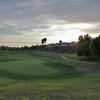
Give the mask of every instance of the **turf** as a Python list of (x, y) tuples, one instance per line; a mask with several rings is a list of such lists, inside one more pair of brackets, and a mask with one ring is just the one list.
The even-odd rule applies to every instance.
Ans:
[[(20, 51), (16, 52), (14, 51), (9, 52), (5, 51), (1, 51), (0, 58), (0, 100), (100, 100), (100, 84), (99, 63), (92, 64), (94, 68), (95, 69), (90, 70), (91, 68), (90, 64), (88, 64), (92, 62), (73, 61), (72, 56), (71, 56), (67, 54), (65, 55), (69, 56), (72, 61), (65, 61), (67, 60), (61, 58), (58, 54), (46, 52), (36, 51), (29, 51), (25, 52)], [(75, 67), (81, 64), (85, 65), (80, 67), (86, 67), (87, 65), (90, 69), (86, 73), (78, 70)], [(75, 55), (74, 53), (74, 57), (76, 57)], [(97, 70), (98, 68), (98, 72), (97, 74)]]

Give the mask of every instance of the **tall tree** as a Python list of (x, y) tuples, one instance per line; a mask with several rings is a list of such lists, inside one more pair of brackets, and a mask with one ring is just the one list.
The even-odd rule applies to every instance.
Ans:
[(47, 42), (47, 38), (43, 38), (41, 41), (42, 45), (43, 44)]
[(90, 48), (91, 38), (89, 35), (90, 34), (85, 34), (87, 35), (81, 36), (83, 35), (79, 36), (79, 40), (77, 44), (77, 54), (80, 56), (90, 56), (91, 54)]
[(93, 53), (96, 57), (99, 57), (100, 55), (100, 35), (94, 39), (92, 45), (92, 49), (91, 49)]

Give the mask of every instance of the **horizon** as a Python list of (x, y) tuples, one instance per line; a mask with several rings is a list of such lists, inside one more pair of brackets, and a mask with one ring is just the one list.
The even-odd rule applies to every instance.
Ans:
[[(42, 45), (41, 40), (43, 39), (43, 37), (40, 41), (40, 42), (37, 43), (39, 44), (36, 44), (32, 42), (25, 41), (26, 43), (23, 42), (23, 43), (19, 41), (17, 43), (16, 40), (14, 44), (13, 42), (9, 44), (8, 42), (8, 44), (4, 43), (5, 44), (0, 45), (2, 48), (2, 46), (9, 47), (21, 47), (28, 46), (26, 47), (37, 46), (41, 46)], [(74, 41), (69, 40), (71, 41), (62, 41), (61, 39), (62, 43), (69, 43), (76, 42), (77, 44), (78, 40), (79, 35), (77, 38), (77, 41), (72, 40)], [(47, 41), (45, 44), (46, 45), (54, 44), (59, 43), (60, 40), (59, 40), (55, 42), (48, 42), (48, 38)], [(91, 36), (91, 38), (95, 38), (99, 36), (99, 35), (95, 36)], [(83, 34), (83, 36), (85, 35), (87, 34)], [(80, 35), (82, 35), (81, 33)], [(89, 35), (90, 37), (90, 34)], [(45, 38), (46, 38), (46, 37), (45, 36)], [(17, 45), (14, 45), (15, 44)], [(25, 46), (25, 44), (26, 44), (26, 45)]]
[(45, 37), (48, 39), (47, 44), (54, 43), (58, 43), (60, 39), (61, 40), (64, 42), (68, 42), (75, 41), (75, 43), (78, 39), (79, 34), (80, 35), (84, 35), (89, 33), (90, 36), (94, 38), (100, 35), (100, 13), (98, 13), (100, 9), (100, 1), (96, 0), (10, 0), (6, 1), (4, 0), (0, 0), (0, 45), (12, 46), (19, 47), (17, 46), (22, 46), (40, 45), (41, 43), (41, 39)]

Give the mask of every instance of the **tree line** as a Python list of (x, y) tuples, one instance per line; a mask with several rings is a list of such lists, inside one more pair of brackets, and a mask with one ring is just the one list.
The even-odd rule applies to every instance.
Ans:
[[(88, 35), (90, 34), (85, 34), (87, 35), (83, 35), (79, 36), (78, 41), (79, 42), (76, 42), (74, 46), (70, 48), (70, 50), (67, 46), (67, 48), (62, 48), (61, 46), (63, 42), (60, 40), (59, 43), (59, 48), (57, 48), (57, 47), (52, 50), (54, 51), (58, 51), (56, 50), (60, 51), (59, 50), (63, 52), (68, 51), (68, 48), (71, 52), (72, 49), (72, 51), (77, 53), (78, 56), (84, 56), (88, 58), (96, 58), (100, 57), (100, 34), (99, 36), (95, 38), (90, 38), (92, 37)], [(51, 49), (46, 48), (46, 46), (47, 38), (43, 38), (42, 40), (41, 38), (41, 44), (43, 45), (38, 45), (34, 46), (34, 45), (30, 47), (26, 46), (22, 47), (14, 47), (2, 46), (1, 45), (0, 50), (7, 50), (11, 51), (15, 50), (13, 51), (28, 50), (48, 50), (46, 51), (50, 50), (51, 52)]]
[(87, 35), (82, 36), (84, 35), (79, 36), (79, 37), (76, 47), (77, 47), (76, 51), (78, 56), (84, 56), (92, 58), (96, 58), (100, 57), (100, 34), (99, 36), (95, 38), (90, 38), (92, 37), (88, 35), (90, 34), (85, 34)]

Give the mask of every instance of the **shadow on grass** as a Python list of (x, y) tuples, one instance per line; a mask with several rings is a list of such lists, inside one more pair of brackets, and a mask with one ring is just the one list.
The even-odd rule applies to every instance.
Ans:
[(21, 59), (0, 59), (0, 62), (10, 62), (15, 61), (19, 61)]

